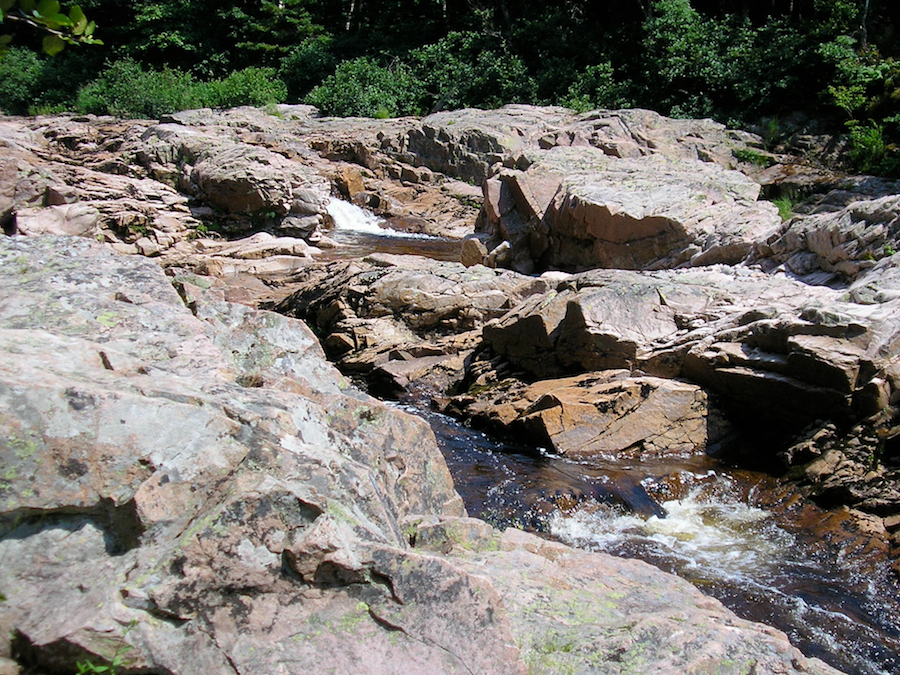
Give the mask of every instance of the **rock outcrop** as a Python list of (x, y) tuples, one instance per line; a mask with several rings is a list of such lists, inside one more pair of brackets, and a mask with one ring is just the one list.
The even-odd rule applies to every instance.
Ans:
[[(829, 672), (816, 661), (804, 661), (779, 633), (743, 622), (661, 573), (467, 519), (427, 427), (357, 391), (323, 360), (326, 354), (381, 395), (417, 390), (460, 394), (438, 402), (471, 421), (518, 433), (572, 458), (662, 458), (703, 453), (733, 430), (724, 420), (772, 433), (772, 447), (806, 492), (825, 506), (850, 505), (889, 530), (900, 553), (900, 374), (896, 356), (900, 350), (900, 207), (887, 182), (815, 179), (832, 191), (809, 201), (785, 224), (759, 192), (790, 188), (789, 169), (749, 178), (733, 170), (760, 140), (707, 121), (670, 120), (646, 111), (572, 111), (521, 106), (386, 121), (319, 118), (309, 106), (281, 106), (275, 115), (252, 109), (186, 111), (156, 122), (87, 117), (0, 119), (0, 226), (19, 237), (0, 239), (0, 341), (9, 357), (0, 370), (0, 670), (8, 657), (49, 672), (126, 656), (130, 670), (148, 672), (321, 670), (324, 652), (339, 672), (542, 672), (628, 672), (640, 662), (656, 672)], [(383, 254), (352, 262), (315, 263), (334, 193), (381, 213), (399, 229), (465, 238), (460, 264)], [(578, 273), (521, 274), (547, 268), (595, 269)]]
[[(760, 138), (705, 120), (674, 120), (643, 110), (596, 111), (579, 115), (561, 108), (509, 106), (497, 111), (466, 110), (440, 113), (421, 119), (376, 120), (320, 118), (310, 106), (282, 106), (270, 112), (249, 108), (186, 111), (155, 121), (70, 116), (4, 120), (0, 126), (0, 221), (7, 232), (89, 235), (120, 244), (122, 251), (180, 259), (197, 253), (192, 240), (214, 233), (233, 239), (261, 232), (303, 239), (315, 247), (330, 222), (324, 206), (334, 193), (383, 215), (397, 229), (456, 238), (471, 236), (478, 216), (478, 243), (467, 247), (466, 264), (484, 263), (529, 273), (552, 267), (572, 271), (598, 267), (644, 270), (740, 262), (749, 257), (771, 268), (782, 265), (792, 273), (852, 276), (900, 245), (890, 221), (891, 204), (862, 203), (839, 223), (832, 211), (879, 189), (873, 182), (819, 178), (819, 190), (840, 186), (785, 227), (772, 204), (759, 200), (760, 183), (733, 169), (746, 166), (737, 159), (762, 147)], [(776, 192), (788, 178), (769, 174), (755, 176)]]
[(418, 257), (377, 254), (359, 261), (312, 265), (301, 269), (284, 281), (294, 292), (273, 308), (280, 313), (307, 320), (319, 333), (326, 351), (344, 371), (367, 377), (379, 393), (393, 395), (416, 384), (429, 384), (434, 391), (443, 391), (464, 377), (466, 360), (480, 341), (482, 326), (488, 321), (500, 317), (521, 300), (533, 294), (546, 292), (550, 287), (544, 280), (531, 278), (508, 270), (495, 270), (481, 266), (466, 268), (461, 264), (435, 261)]
[[(33, 235), (44, 233), (90, 236), (118, 244), (122, 251), (162, 257), (165, 263), (180, 264), (186, 256), (206, 253), (211, 244), (196, 248), (194, 241), (208, 236), (245, 237), (259, 232), (302, 239), (315, 246), (329, 222), (325, 207), (334, 192), (362, 204), (390, 219), (401, 229), (460, 237), (473, 231), (481, 190), (451, 177), (407, 165), (379, 149), (391, 124), (402, 137), (417, 120), (380, 121), (317, 119), (309, 106), (282, 106), (275, 115), (253, 108), (187, 111), (156, 121), (67, 116), (4, 120), (0, 126), (0, 184), (0, 223), (6, 232)], [(291, 271), (287, 264), (274, 271)]]
[[(662, 272), (640, 274), (616, 270), (588, 272), (565, 279), (551, 293), (532, 297), (484, 329), (484, 338), (492, 349), (535, 378), (549, 378), (576, 372), (624, 368), (662, 377), (682, 378), (705, 387), (745, 416), (792, 424), (794, 429), (817, 418), (849, 419), (873, 413), (896, 400), (899, 381), (891, 374), (898, 336), (893, 299), (877, 304), (858, 304), (847, 292), (821, 287), (811, 287), (783, 276), (725, 267)], [(881, 266), (873, 276), (860, 278), (859, 288), (882, 272)]]
[(860, 273), (873, 267), (877, 260), (893, 255), (900, 233), (900, 195), (891, 194), (862, 201), (856, 200), (839, 210), (827, 202), (818, 206), (810, 213), (796, 216), (775, 236), (757, 246), (753, 260), (769, 270), (780, 268), (813, 283), (823, 283), (856, 279)]
[(561, 666), (587, 673), (629, 672), (638, 663), (657, 672), (836, 672), (813, 659), (807, 660), (778, 631), (741, 620), (685, 583), (645, 564), (577, 551), (514, 530), (501, 534), (467, 517), (427, 425), (355, 391), (326, 361), (312, 333), (297, 320), (227, 302), (201, 278), (178, 278), (174, 287), (153, 261), (121, 255), (85, 238), (1, 238), (0, 243), (0, 341), (7, 356), (0, 369), (0, 660), (15, 673), (11, 658), (43, 671), (74, 670), (76, 663), (119, 663), (131, 671), (163, 673), (356, 672), (379, 673), (499, 673), (556, 672)]

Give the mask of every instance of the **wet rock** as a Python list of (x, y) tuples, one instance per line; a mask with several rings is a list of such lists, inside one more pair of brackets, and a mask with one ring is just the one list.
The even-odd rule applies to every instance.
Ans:
[(900, 415), (895, 407), (887, 407), (847, 430), (840, 430), (832, 424), (812, 424), (782, 455), (792, 474), (808, 487), (808, 492), (818, 501), (828, 506), (847, 505), (868, 513), (888, 518), (900, 513), (900, 492), (895, 485), (900, 473)]

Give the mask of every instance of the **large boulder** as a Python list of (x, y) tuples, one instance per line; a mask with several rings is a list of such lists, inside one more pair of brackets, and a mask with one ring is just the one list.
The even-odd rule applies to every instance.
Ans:
[(475, 394), (458, 396), (446, 405), (446, 409), (479, 425), (505, 431), (517, 431), (535, 445), (545, 445), (556, 453), (573, 458), (638, 459), (685, 456), (704, 453), (710, 438), (709, 410), (706, 393), (698, 386), (672, 380), (645, 376), (632, 378), (629, 371), (609, 370), (567, 378), (543, 380), (528, 385), (512, 378), (480, 389)]
[(285, 216), (289, 213), (310, 214), (323, 214), (328, 199), (329, 185), (315, 170), (304, 163), (295, 161), (269, 149), (246, 143), (218, 127), (190, 127), (172, 123), (151, 126), (142, 136), (133, 151), (155, 177), (179, 186), (215, 209), (228, 214)]
[[(507, 530), (497, 543), (501, 553), (477, 551), (464, 555), (462, 566), (473, 573), (487, 576), (509, 601), (510, 624), (530, 673), (545, 675), (570, 672), (599, 675), (645, 672), (676, 675), (716, 672), (737, 674), (755, 672), (778, 673), (806, 672), (821, 673), (834, 671), (815, 659), (802, 658), (789, 663), (797, 652), (772, 628), (747, 636), (748, 622), (733, 619), (723, 624), (709, 621), (718, 614), (719, 605), (685, 582), (671, 594), (655, 586), (656, 569), (640, 561), (591, 555), (515, 530)], [(607, 589), (612, 602), (597, 602), (596, 588)]]
[(776, 209), (771, 203), (757, 201), (760, 186), (742, 174), (710, 163), (655, 154), (636, 158), (616, 158), (595, 147), (559, 147), (537, 154), (526, 172), (506, 170), (485, 183), (486, 227), (495, 239), (510, 241), (513, 247), (513, 266), (527, 272), (534, 266), (575, 271), (597, 267), (641, 270), (740, 262), (750, 254), (755, 243), (764, 241), (777, 232), (781, 222)]

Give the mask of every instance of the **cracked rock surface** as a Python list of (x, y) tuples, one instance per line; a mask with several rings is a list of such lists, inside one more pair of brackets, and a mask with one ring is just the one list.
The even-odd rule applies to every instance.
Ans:
[(77, 662), (109, 663), (120, 658), (127, 673), (554, 673), (562, 667), (585, 673), (629, 673), (638, 667), (661, 673), (834, 673), (828, 666), (802, 656), (779, 631), (741, 620), (684, 582), (642, 563), (582, 552), (513, 530), (502, 534), (466, 515), (428, 426), (355, 390), (327, 362), (313, 334), (299, 320), (227, 302), (199, 278), (169, 279), (151, 260), (119, 254), (88, 238), (0, 237), (0, 341), (5, 355), (0, 367), (0, 666), (13, 673), (19, 664), (45, 672), (72, 672)]

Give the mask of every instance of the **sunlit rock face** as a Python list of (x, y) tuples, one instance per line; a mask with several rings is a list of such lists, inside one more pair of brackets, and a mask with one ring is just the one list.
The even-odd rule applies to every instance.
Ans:
[[(107, 247), (83, 238), (1, 237), (0, 242), (0, 341), (7, 356), (0, 365), (0, 593), (0, 665), (16, 673), (11, 657), (43, 670), (76, 670), (76, 662), (100, 664), (126, 658), (131, 668), (160, 673), (318, 671), (382, 673), (519, 673), (562, 666), (584, 672), (625, 672), (636, 663), (651, 664), (656, 672), (682, 672), (682, 658), (708, 670), (753, 662), (772, 672), (835, 672), (803, 656), (777, 631), (739, 619), (686, 583), (641, 563), (581, 552), (515, 531), (502, 534), (465, 514), (428, 426), (353, 389), (328, 363), (310, 330), (294, 319), (225, 302), (219, 293), (182, 277), (174, 285), (150, 259), (115, 254)], [(574, 649), (548, 656), (547, 641), (551, 630)]]

